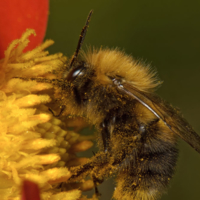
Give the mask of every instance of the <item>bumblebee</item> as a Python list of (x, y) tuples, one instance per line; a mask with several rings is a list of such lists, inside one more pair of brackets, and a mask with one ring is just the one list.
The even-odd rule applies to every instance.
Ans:
[[(157, 199), (166, 188), (174, 173), (178, 154), (177, 145), (177, 135), (184, 140), (198, 152), (200, 153), (200, 137), (182, 116), (179, 111), (167, 103), (154, 93), (155, 89), (161, 84), (156, 77), (156, 73), (143, 63), (134, 59), (123, 52), (116, 49), (91, 49), (84, 53), (79, 54), (89, 23), (93, 11), (91, 11), (81, 32), (77, 48), (62, 77), (58, 80), (54, 80), (54, 84), (58, 86), (56, 93), (56, 98), (60, 100), (70, 114), (78, 116), (83, 116), (92, 124), (96, 126), (99, 152), (91, 158), (89, 162), (82, 166), (76, 167), (71, 169), (72, 174), (71, 181), (77, 181), (90, 174), (98, 182), (104, 178), (116, 175), (116, 188), (113, 195), (114, 199), (123, 200), (135, 199), (140, 200), (152, 200)], [(61, 114), (65, 108), (62, 106)]]

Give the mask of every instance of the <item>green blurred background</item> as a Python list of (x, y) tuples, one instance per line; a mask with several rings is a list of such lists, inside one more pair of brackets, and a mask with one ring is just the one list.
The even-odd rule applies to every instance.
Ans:
[[(72, 55), (75, 50), (80, 32), (85, 23), (88, 14), (91, 9), (95, 9), (83, 47), (83, 49), (91, 45), (97, 47), (118, 47), (126, 52), (136, 58), (141, 58), (157, 69), (160, 79), (165, 81), (162, 86), (158, 91), (158, 94), (171, 103), (181, 109), (185, 117), (200, 135), (200, 0), (162, 0), (120, 0), (78, 0), (50, 0), (50, 11), (49, 20), (46, 37), (55, 40), (55, 45), (49, 49), (51, 53), (62, 52), (69, 57)], [(185, 142), (181, 141), (179, 143), (180, 155), (178, 160), (176, 173), (170, 185), (167, 193), (162, 196), (161, 200), (195, 200), (200, 199), (200, 155)], [(102, 184), (99, 189), (102, 194), (101, 200), (107, 200), (111, 199), (114, 186), (114, 181), (111, 179)], [(92, 155), (92, 151), (88, 150), (89, 155)]]

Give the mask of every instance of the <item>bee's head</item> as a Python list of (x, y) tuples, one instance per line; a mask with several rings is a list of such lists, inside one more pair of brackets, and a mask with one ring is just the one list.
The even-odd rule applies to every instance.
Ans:
[(85, 104), (89, 98), (88, 95), (93, 85), (92, 80), (92, 78), (94, 75), (93, 69), (91, 67), (90, 68), (86, 62), (77, 60), (79, 61), (77, 61), (74, 62), (73, 66), (72, 66), (63, 74), (63, 78), (65, 82), (64, 92), (66, 93), (71, 102), (74, 102), (74, 106), (81, 105)]

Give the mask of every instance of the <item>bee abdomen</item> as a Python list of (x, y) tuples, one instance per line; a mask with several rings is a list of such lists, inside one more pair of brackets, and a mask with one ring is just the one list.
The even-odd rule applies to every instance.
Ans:
[(125, 170), (121, 170), (117, 178), (117, 182), (118, 184), (114, 194), (114, 198), (119, 199), (126, 200), (130, 199), (145, 200), (153, 200), (160, 195), (161, 192), (166, 189), (170, 179), (172, 178), (175, 168), (177, 157), (178, 152), (175, 144), (168, 142), (160, 142), (161, 148), (156, 149), (159, 142), (155, 144), (155, 140), (154, 143), (147, 144), (142, 146), (138, 151), (138, 155), (136, 155), (134, 163), (135, 164)]

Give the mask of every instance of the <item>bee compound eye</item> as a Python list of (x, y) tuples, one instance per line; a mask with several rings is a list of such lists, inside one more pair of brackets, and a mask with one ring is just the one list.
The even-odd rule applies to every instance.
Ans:
[(83, 69), (85, 69), (81, 66), (78, 67), (70, 71), (66, 79), (68, 82), (73, 82), (78, 76), (82, 76), (84, 74)]

